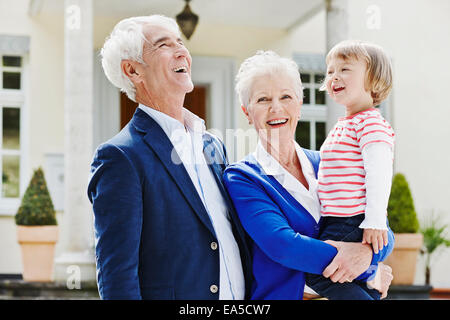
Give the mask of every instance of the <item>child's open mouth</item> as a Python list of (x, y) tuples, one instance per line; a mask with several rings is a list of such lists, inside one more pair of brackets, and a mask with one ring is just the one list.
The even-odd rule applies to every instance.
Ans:
[(334, 93), (337, 93), (345, 89), (345, 87), (337, 85), (336, 86), (332, 86), (334, 87), (332, 88)]

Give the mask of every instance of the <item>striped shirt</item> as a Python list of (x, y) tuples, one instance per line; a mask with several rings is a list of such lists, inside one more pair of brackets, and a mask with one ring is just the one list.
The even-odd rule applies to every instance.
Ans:
[[(366, 167), (363, 158), (363, 152), (366, 147), (372, 144), (385, 144), (393, 150), (394, 146), (394, 132), (389, 124), (374, 107), (351, 116), (340, 118), (335, 126), (328, 135), (320, 150), (321, 158), (318, 179), (318, 192), (321, 205), (321, 216), (348, 217), (366, 213)], [(390, 184), (385, 187), (390, 189)]]

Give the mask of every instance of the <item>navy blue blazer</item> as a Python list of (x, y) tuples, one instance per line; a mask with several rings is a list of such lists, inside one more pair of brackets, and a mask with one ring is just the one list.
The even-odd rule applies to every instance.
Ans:
[[(219, 250), (213, 250), (212, 242), (218, 243), (213, 227), (205, 208), (184, 166), (175, 164), (172, 158), (173, 145), (160, 126), (147, 114), (138, 108), (130, 122), (114, 137), (97, 148), (91, 167), (91, 177), (88, 188), (88, 196), (93, 205), (96, 248), (97, 279), (100, 297), (106, 299), (218, 299), (219, 293), (214, 293), (209, 289), (213, 285), (219, 286)], [(246, 284), (246, 297), (249, 297), (251, 285), (251, 260), (246, 236), (228, 195), (222, 184), (222, 175), (227, 163), (225, 149), (221, 141), (206, 132), (203, 137), (205, 158), (228, 204), (234, 235), (239, 246)]]

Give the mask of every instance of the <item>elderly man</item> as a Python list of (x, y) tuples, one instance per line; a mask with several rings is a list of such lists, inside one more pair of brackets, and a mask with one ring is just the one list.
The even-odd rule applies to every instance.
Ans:
[(101, 299), (243, 299), (249, 295), (251, 274), (250, 256), (244, 232), (221, 181), (226, 162), (224, 145), (218, 139), (205, 131), (204, 122), (183, 107), (185, 94), (193, 89), (191, 78), (191, 56), (181, 40), (178, 26), (173, 19), (158, 15), (125, 19), (118, 23), (105, 43), (102, 52), (102, 65), (108, 79), (139, 105), (131, 121), (114, 137), (97, 148), (92, 164), (88, 195), (93, 205), (96, 246), (97, 278)]

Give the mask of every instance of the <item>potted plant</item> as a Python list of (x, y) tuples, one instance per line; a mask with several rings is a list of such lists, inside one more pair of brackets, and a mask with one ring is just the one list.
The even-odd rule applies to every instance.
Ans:
[(46, 185), (44, 174), (42, 169), (38, 168), (34, 173), (22, 199), (21, 204), (15, 216), (15, 220), (17, 227), (17, 235), (18, 241), (21, 247), (23, 268), (23, 279), (26, 281), (38, 281), (47, 282), (52, 280), (54, 253), (54, 248), (58, 238), (58, 229), (56, 216), (52, 201)]
[(397, 285), (412, 285), (414, 281), (417, 259), (419, 253), (423, 243), (423, 237), (419, 230), (419, 224), (412, 197), (407, 180), (403, 174), (398, 173), (394, 175), (388, 205), (388, 217), (390, 226), (394, 233), (395, 239), (395, 246), (393, 251), (390, 256), (386, 259), (386, 264), (390, 265), (393, 270), (393, 279), (392, 284)]
[(433, 214), (431, 214), (430, 218), (426, 221), (420, 229), (424, 239), (424, 245), (421, 254), (425, 255), (426, 260), (425, 263), (425, 284), (430, 286), (431, 266), (431, 258), (433, 254), (435, 254), (437, 249), (441, 247), (450, 247), (450, 239), (445, 236), (445, 232), (448, 226), (445, 224), (441, 224), (440, 217)]

